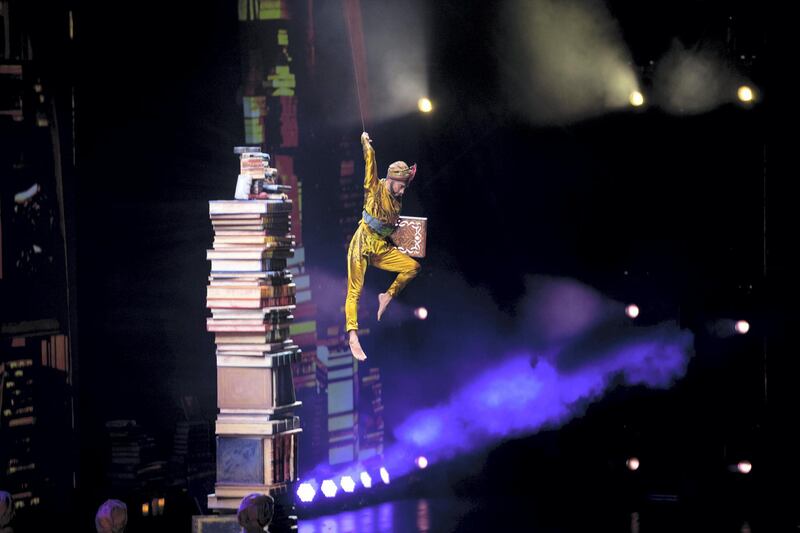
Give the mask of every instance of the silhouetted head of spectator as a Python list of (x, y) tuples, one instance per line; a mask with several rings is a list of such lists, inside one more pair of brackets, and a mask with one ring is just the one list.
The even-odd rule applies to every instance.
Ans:
[(0, 491), (0, 528), (4, 528), (12, 521), (14, 514), (14, 507), (13, 500), (9, 492), (4, 491)]
[(121, 501), (114, 499), (109, 499), (100, 506), (97, 512), (95, 519), (96, 529), (98, 533), (123, 533), (127, 524), (128, 517), (126, 504)]
[(262, 532), (267, 525), (271, 522), (274, 511), (274, 501), (271, 496), (257, 493), (253, 493), (243, 498), (240, 504), (238, 512), (238, 521), (242, 529), (242, 533), (251, 533)]

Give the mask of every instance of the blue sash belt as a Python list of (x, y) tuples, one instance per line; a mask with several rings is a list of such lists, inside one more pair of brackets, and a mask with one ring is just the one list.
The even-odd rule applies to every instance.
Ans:
[(383, 237), (387, 237), (393, 233), (395, 229), (395, 226), (382, 223), (381, 221), (367, 213), (364, 209), (362, 212), (362, 217), (365, 223), (374, 231)]

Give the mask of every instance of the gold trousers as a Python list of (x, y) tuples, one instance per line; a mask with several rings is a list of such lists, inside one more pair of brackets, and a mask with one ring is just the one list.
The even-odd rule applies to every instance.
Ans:
[(345, 305), (346, 331), (358, 330), (357, 313), (358, 303), (363, 287), (365, 275), (368, 264), (386, 271), (397, 272), (397, 276), (386, 292), (394, 298), (418, 273), (421, 267), (420, 263), (393, 247), (387, 240), (371, 230), (362, 222), (359, 226), (351, 241), (348, 252), (348, 287)]

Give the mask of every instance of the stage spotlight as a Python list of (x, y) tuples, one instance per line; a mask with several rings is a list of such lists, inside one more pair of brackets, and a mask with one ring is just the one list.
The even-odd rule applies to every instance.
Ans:
[(736, 332), (740, 334), (745, 334), (749, 331), (750, 327), (749, 323), (744, 320), (740, 320), (736, 322), (735, 327)]
[(386, 468), (385, 467), (381, 467), (380, 472), (380, 476), (382, 480), (385, 484), (389, 484), (390, 482), (390, 477), (388, 472)]
[(753, 101), (754, 97), (753, 90), (749, 87), (745, 85), (739, 87), (737, 91), (737, 95), (740, 101), (745, 103), (749, 103)]
[(642, 93), (638, 91), (632, 91), (629, 97), (629, 101), (632, 106), (637, 107), (644, 105), (644, 97)]
[(626, 461), (626, 465), (630, 471), (637, 471), (640, 465), (640, 461), (635, 457), (631, 457)]
[(426, 308), (424, 307), (420, 307), (416, 309), (415, 308), (414, 315), (415, 317), (421, 320), (425, 320), (428, 316), (428, 312)]
[(743, 474), (747, 474), (751, 472), (752, 468), (752, 464), (748, 461), (740, 461), (737, 465), (737, 469), (739, 473)]
[(420, 111), (424, 113), (428, 113), (432, 111), (433, 107), (432, 102), (427, 98), (420, 98), (418, 101), (418, 107)]
[(322, 482), (321, 489), (322, 493), (328, 498), (333, 498), (336, 494), (338, 490), (336, 484), (331, 480), (329, 479)]
[(340, 481), (340, 485), (344, 492), (349, 493), (354, 492), (355, 487), (355, 483), (352, 477), (348, 476), (343, 476)]
[(630, 304), (625, 308), (626, 315), (630, 317), (631, 318), (635, 318), (639, 316), (640, 310), (636, 304)]
[(316, 495), (316, 491), (310, 483), (301, 483), (298, 488), (296, 492), (297, 496), (299, 497), (301, 502), (307, 503), (312, 502)]
[(363, 472), (360, 474), (360, 478), (362, 485), (366, 488), (371, 488), (372, 486), (372, 479), (367, 472)]
[(417, 458), (415, 462), (417, 466), (421, 469), (425, 469), (428, 465), (428, 461), (426, 457), (422, 456), (421, 456)]

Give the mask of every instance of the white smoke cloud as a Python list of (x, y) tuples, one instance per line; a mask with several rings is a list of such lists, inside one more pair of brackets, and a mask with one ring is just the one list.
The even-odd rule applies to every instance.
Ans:
[(653, 98), (655, 103), (667, 111), (676, 114), (697, 114), (709, 111), (723, 104), (733, 101), (736, 97), (737, 82), (740, 77), (723, 58), (718, 51), (709, 46), (698, 46), (692, 49), (687, 48), (676, 40), (670, 50), (658, 63), (653, 80), (654, 90)]
[(523, 114), (536, 123), (567, 123), (627, 106), (631, 92), (639, 90), (630, 55), (622, 39), (616, 22), (601, 2), (590, 0), (519, 0), (508, 3), (505, 14), (508, 32), (501, 36), (500, 54), (509, 59), (505, 65), (505, 87), (509, 98)]

